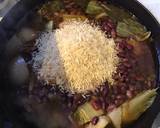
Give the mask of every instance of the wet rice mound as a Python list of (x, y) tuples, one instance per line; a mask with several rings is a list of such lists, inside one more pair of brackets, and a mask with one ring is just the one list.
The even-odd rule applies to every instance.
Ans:
[(114, 40), (111, 38), (107, 38), (104, 32), (100, 28), (95, 26), (91, 26), (88, 21), (72, 21), (64, 23), (62, 28), (57, 29), (53, 32), (43, 33), (37, 41), (38, 52), (33, 53), (33, 67), (38, 73), (38, 77), (46, 82), (46, 84), (53, 85), (57, 84), (64, 90), (74, 93), (79, 93), (94, 90), (100, 85), (107, 81), (112, 85), (114, 84), (114, 80), (112, 77), (116, 70), (119, 60), (117, 54), (116, 46)]

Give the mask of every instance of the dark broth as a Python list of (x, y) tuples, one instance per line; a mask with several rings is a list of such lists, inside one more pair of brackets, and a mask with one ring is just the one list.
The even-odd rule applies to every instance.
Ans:
[[(25, 23), (23, 27), (15, 35), (9, 42), (7, 48), (8, 55), (12, 56), (11, 65), (9, 70), (11, 83), (15, 85), (18, 89), (16, 96), (17, 99), (16, 104), (17, 104), (25, 109), (24, 113), (25, 117), (29, 122), (33, 122), (40, 128), (73, 128), (77, 127), (71, 123), (69, 119), (70, 113), (75, 111), (76, 108), (87, 101), (92, 100), (92, 96), (96, 96), (98, 101), (100, 100), (101, 108), (107, 112), (119, 106), (127, 100), (135, 96), (144, 90), (155, 88), (155, 70), (154, 63), (150, 49), (147, 44), (150, 40), (140, 42), (136, 42), (128, 43), (129, 38), (133, 38), (131, 37), (124, 38), (117, 36), (116, 30), (117, 22), (114, 18), (109, 16), (95, 20), (95, 16), (91, 15), (85, 13), (84, 9), (86, 8), (86, 4), (81, 4), (77, 1), (77, 3), (68, 0), (64, 0), (60, 8), (64, 8), (59, 10), (58, 6), (53, 5), (51, 6), (52, 2), (51, 1), (48, 11), (45, 7), (39, 11), (37, 10), (29, 15), (28, 18), (30, 22)], [(117, 81), (116, 85), (112, 88), (108, 88), (108, 84), (107, 82), (99, 88), (94, 92), (89, 92), (86, 94), (70, 94), (67, 92), (61, 92), (58, 87), (56, 88), (49, 85), (45, 85), (42, 81), (37, 80), (36, 74), (32, 68), (32, 52), (38, 50), (34, 46), (36, 40), (41, 32), (48, 30), (46, 29), (53, 29), (57, 28), (59, 24), (63, 19), (61, 14), (65, 13), (68, 15), (81, 15), (86, 17), (92, 22), (96, 22), (101, 26), (102, 30), (106, 32), (108, 38), (114, 38), (120, 51), (118, 55), (122, 61), (118, 67), (118, 70), (114, 77)], [(133, 16), (128, 12), (120, 16), (119, 21), (121, 18), (128, 17), (133, 18)], [(103, 95), (104, 90), (111, 91), (112, 93)], [(52, 21), (54, 23), (52, 28), (49, 26)], [(112, 8), (116, 6), (109, 4)], [(124, 10), (119, 8), (123, 14)], [(117, 15), (117, 12), (112, 15)], [(108, 99), (104, 101), (107, 96)], [(95, 107), (98, 105), (94, 103)]]

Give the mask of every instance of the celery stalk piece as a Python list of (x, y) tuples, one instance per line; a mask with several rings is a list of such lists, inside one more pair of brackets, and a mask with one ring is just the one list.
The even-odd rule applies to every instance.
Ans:
[(119, 107), (116, 109), (115, 109), (110, 113), (108, 115), (110, 118), (114, 127), (117, 128), (121, 128), (122, 122), (122, 107), (121, 106)]
[(123, 124), (127, 124), (131, 123), (137, 119), (140, 117), (138, 116), (142, 116), (140, 115), (144, 112), (151, 106), (155, 99), (157, 92), (156, 94), (156, 89), (152, 89), (154, 90), (148, 90), (141, 93), (131, 100), (127, 102), (122, 105), (122, 119), (123, 123), (122, 121)]
[[(88, 122), (89, 124), (84, 127), (87, 128), (110, 128), (111, 124), (110, 126), (111, 122), (115, 128), (121, 128), (122, 125), (129, 124), (139, 118), (143, 112), (144, 112), (151, 106), (155, 99), (157, 92), (156, 94), (156, 89), (152, 89), (154, 90), (148, 90), (143, 92), (139, 94), (134, 98), (126, 102), (122, 105), (119, 107), (115, 109), (110, 113), (104, 116), (101, 116), (104, 114), (102, 110), (95, 110), (89, 102), (86, 103), (79, 107), (76, 111), (72, 116), (73, 120), (79, 125), (81, 126), (87, 124)], [(94, 117), (96, 116), (100, 117), (98, 123), (93, 127), (91, 123), (89, 123)]]
[(78, 123), (78, 125), (83, 125), (91, 121), (95, 116), (99, 116), (103, 115), (103, 111), (101, 110), (95, 110), (91, 104), (91, 103), (88, 102), (84, 104), (79, 107), (78, 108), (73, 114), (72, 117), (74, 121)]

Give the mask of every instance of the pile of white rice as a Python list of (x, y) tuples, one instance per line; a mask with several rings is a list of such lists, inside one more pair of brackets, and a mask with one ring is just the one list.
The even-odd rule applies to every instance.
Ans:
[(112, 85), (114, 82), (113, 75), (116, 71), (119, 60), (117, 56), (116, 46), (113, 39), (108, 39), (102, 31), (96, 26), (90, 25), (88, 21), (70, 21), (64, 23), (61, 28), (54, 31), (43, 33), (37, 40), (36, 44), (38, 51), (33, 54), (33, 67), (38, 74), (38, 78), (44, 80), (48, 84), (55, 86), (55, 84), (60, 85), (64, 89), (73, 93), (76, 92), (81, 93), (79, 92), (84, 92), (88, 90), (93, 90), (100, 85), (107, 81)]

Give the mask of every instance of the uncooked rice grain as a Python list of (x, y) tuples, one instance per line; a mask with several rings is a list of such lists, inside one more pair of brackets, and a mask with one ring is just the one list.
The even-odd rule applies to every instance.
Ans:
[(117, 55), (116, 45), (113, 39), (108, 39), (105, 34), (102, 30), (100, 30), (98, 26), (92, 25), (87, 21), (66, 21), (61, 28), (43, 34), (37, 39), (36, 44), (38, 51), (33, 54), (33, 67), (38, 74), (39, 79), (43, 79), (47, 84), (55, 85), (55, 83), (65, 89), (73, 93), (76, 92), (80, 93), (81, 92), (85, 92), (88, 90), (93, 90), (100, 85), (107, 81), (112, 85), (114, 82), (113, 75), (116, 71), (118, 63), (119, 63), (119, 59)]

